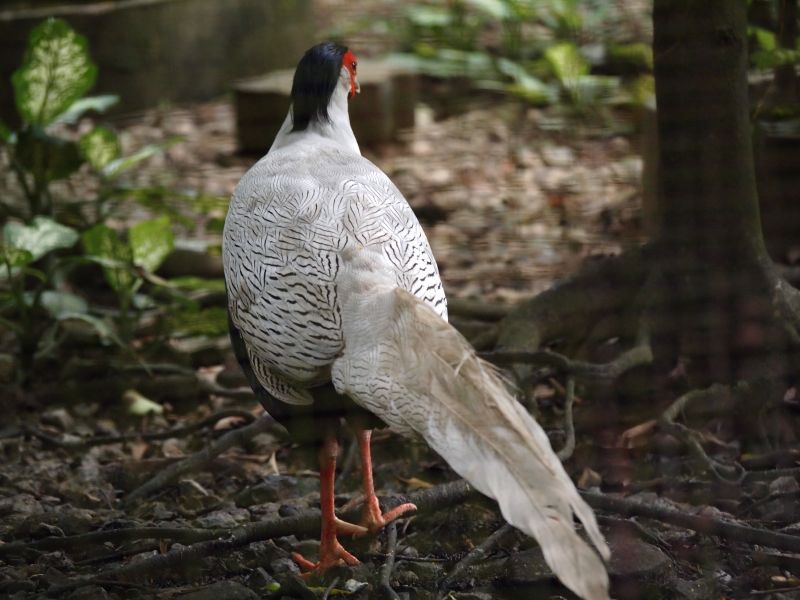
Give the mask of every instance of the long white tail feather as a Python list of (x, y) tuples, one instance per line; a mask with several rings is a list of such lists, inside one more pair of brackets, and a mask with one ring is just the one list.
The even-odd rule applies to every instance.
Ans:
[[(548, 566), (569, 589), (586, 600), (608, 600), (608, 576), (601, 556), (607, 560), (610, 554), (590, 507), (581, 498), (552, 449), (545, 432), (509, 392), (495, 368), (478, 358), (467, 341), (432, 309), (409, 293), (397, 288), (381, 274), (380, 263), (371, 252), (362, 250), (341, 273), (336, 284), (340, 296), (345, 351), (332, 367), (332, 378), (337, 390), (383, 419), (392, 429), (404, 434), (419, 434), (458, 473), (482, 493), (496, 499), (506, 520), (538, 541)], [(574, 530), (573, 513), (580, 520), (598, 555)]]

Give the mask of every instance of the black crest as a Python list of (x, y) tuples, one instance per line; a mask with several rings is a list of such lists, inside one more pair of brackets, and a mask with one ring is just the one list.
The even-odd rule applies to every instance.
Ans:
[(339, 79), (343, 57), (347, 51), (346, 47), (330, 42), (324, 42), (310, 48), (301, 59), (295, 71), (291, 93), (293, 121), (292, 131), (300, 131), (305, 130), (311, 121), (329, 121), (328, 106)]

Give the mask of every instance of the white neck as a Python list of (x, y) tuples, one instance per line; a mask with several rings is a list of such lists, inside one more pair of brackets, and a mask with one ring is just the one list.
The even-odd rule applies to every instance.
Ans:
[(291, 108), (271, 147), (270, 152), (308, 139), (308, 136), (318, 136), (331, 141), (359, 155), (360, 150), (351, 126), (348, 111), (349, 75), (347, 79), (341, 78), (332, 95), (328, 108), (329, 121), (311, 121), (305, 130), (292, 132), (292, 119)]

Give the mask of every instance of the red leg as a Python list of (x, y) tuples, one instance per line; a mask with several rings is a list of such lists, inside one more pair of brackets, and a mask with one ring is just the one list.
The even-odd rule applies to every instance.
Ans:
[(366, 533), (366, 528), (339, 520), (335, 515), (334, 494), (335, 469), (339, 446), (335, 435), (328, 435), (319, 454), (320, 466), (320, 493), (322, 526), (321, 531), (320, 556), (318, 562), (314, 563), (304, 558), (298, 552), (292, 555), (293, 560), (303, 569), (308, 570), (308, 574), (321, 573), (332, 567), (343, 565), (354, 565), (360, 563), (357, 559), (343, 548), (337, 539), (337, 533), (356, 535)]
[(416, 510), (416, 505), (409, 503), (403, 504), (384, 514), (381, 511), (378, 499), (374, 490), (370, 442), (372, 430), (356, 428), (356, 433), (359, 445), (361, 460), (363, 484), (363, 491), (365, 498), (364, 511), (361, 524), (371, 532), (375, 533), (397, 518), (409, 511)]

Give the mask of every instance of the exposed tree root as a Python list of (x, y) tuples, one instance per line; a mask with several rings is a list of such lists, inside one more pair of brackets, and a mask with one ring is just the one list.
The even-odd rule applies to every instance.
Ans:
[[(666, 243), (652, 243), (588, 266), (577, 274), (511, 311), (499, 325), (497, 350), (483, 355), (499, 365), (513, 365), (512, 373), (525, 394), (529, 384), (552, 371), (577, 378), (583, 397), (609, 397), (609, 384), (615, 382), (614, 397), (644, 397), (659, 406), (674, 397), (674, 377), (679, 376), (682, 385), (702, 390), (715, 382), (728, 384), (762, 378), (787, 384), (800, 370), (800, 292), (783, 280), (767, 257), (761, 257), (716, 271), (696, 257), (670, 254)], [(686, 442), (695, 455), (719, 478), (736, 479), (744, 473), (740, 468), (718, 464), (703, 452), (697, 436), (669, 417), (669, 412), (658, 421), (659, 427)], [(691, 391), (675, 405), (680, 407), (694, 398)], [(644, 376), (626, 377), (635, 370)], [(610, 349), (617, 353), (609, 358)]]

